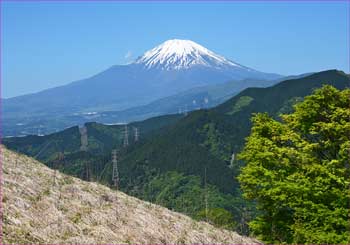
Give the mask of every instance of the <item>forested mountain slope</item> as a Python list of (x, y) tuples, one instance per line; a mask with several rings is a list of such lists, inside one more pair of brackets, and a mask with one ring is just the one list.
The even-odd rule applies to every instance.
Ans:
[[(123, 148), (124, 126), (105, 126), (98, 124), (87, 125), (89, 135), (87, 152), (80, 151), (80, 139), (66, 132), (57, 133), (56, 137), (66, 135), (65, 140), (60, 141), (57, 147), (50, 150), (44, 149), (47, 139), (36, 146), (30, 137), (4, 139), (4, 143), (10, 148), (34, 156), (41, 152), (37, 158), (42, 159), (46, 164), (83, 179), (96, 180), (106, 184), (111, 184), (112, 169), (110, 151), (115, 146), (119, 151), (120, 186), (122, 190), (130, 194), (187, 214), (197, 218), (203, 218), (204, 200), (207, 199), (209, 208), (212, 212), (212, 221), (218, 225), (232, 228), (244, 233), (248, 231), (244, 226), (254, 213), (249, 211), (250, 204), (244, 202), (241, 198), (239, 187), (236, 177), (243, 163), (234, 158), (242, 149), (245, 137), (249, 135), (251, 124), (250, 120), (253, 113), (266, 112), (277, 119), (281, 113), (287, 113), (293, 110), (293, 104), (324, 84), (329, 84), (339, 89), (343, 89), (350, 86), (350, 77), (341, 71), (329, 70), (300, 78), (288, 80), (268, 88), (250, 88), (243, 91), (226, 102), (213, 109), (195, 111), (185, 116), (177, 116), (161, 117), (164, 127), (146, 134), (147, 130), (143, 129), (145, 137), (138, 141), (133, 143), (133, 135), (129, 133), (129, 146)], [(231, 215), (235, 222), (215, 220), (218, 215), (226, 216)], [(151, 119), (149, 125), (156, 125), (160, 118)], [(39, 139), (44, 137), (30, 136), (34, 139)], [(60, 151), (64, 157), (60, 159)], [(248, 207), (247, 215), (244, 210)]]

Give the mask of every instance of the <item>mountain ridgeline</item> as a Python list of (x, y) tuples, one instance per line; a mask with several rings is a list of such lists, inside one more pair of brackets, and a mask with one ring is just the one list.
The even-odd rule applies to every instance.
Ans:
[[(171, 112), (176, 111), (181, 107), (191, 107), (192, 100), (199, 100), (198, 96), (191, 96), (191, 102), (183, 101), (181, 94), (196, 88), (209, 86), (204, 92), (209, 92), (213, 85), (223, 84), (228, 81), (234, 81), (234, 85), (231, 89), (231, 95), (239, 92), (248, 86), (267, 86), (273, 84), (267, 82), (281, 78), (281, 75), (260, 72), (227, 59), (190, 40), (169, 40), (150, 50), (129, 65), (116, 65), (91, 77), (70, 83), (66, 85), (45, 90), (37, 93), (20, 96), (2, 100), (4, 121), (4, 134), (16, 136), (32, 133), (34, 129), (46, 132), (54, 132), (73, 125), (89, 118), (106, 123), (128, 122), (135, 119), (139, 120), (162, 114), (169, 113), (169, 108), (164, 108), (160, 110), (151, 105), (145, 109), (141, 107), (158, 100), (177, 95), (178, 106), (170, 108)], [(126, 111), (133, 108), (137, 108), (142, 111), (141, 116), (135, 118), (133, 111)], [(194, 105), (194, 109), (200, 107), (200, 101), (198, 105)], [(206, 98), (211, 101), (213, 99), (205, 96), (200, 99)], [(226, 94), (223, 90), (221, 98)]]
[(280, 80), (256, 80), (248, 79), (243, 81), (231, 81), (220, 84), (198, 87), (167, 97), (158, 99), (147, 104), (119, 111), (96, 111), (90, 112), (88, 111), (76, 113), (55, 113), (48, 115), (46, 114), (35, 116), (26, 115), (28, 116), (17, 115), (13, 117), (7, 117), (3, 124), (3, 134), (6, 136), (20, 136), (34, 134), (47, 134), (59, 131), (75, 125), (82, 125), (86, 122), (91, 121), (107, 124), (114, 124), (118, 122), (128, 123), (129, 122), (144, 120), (149, 118), (158, 116), (192, 111), (194, 110), (211, 108), (225, 101), (242, 90), (249, 87), (266, 87), (277, 83)]
[[(266, 112), (278, 120), (280, 114), (292, 112), (294, 104), (317, 88), (325, 84), (329, 84), (339, 89), (347, 88), (350, 84), (350, 76), (338, 70), (329, 70), (294, 79), (283, 81), (271, 87), (265, 88), (248, 88), (222, 104), (214, 108), (198, 110), (185, 115), (181, 114), (158, 117), (128, 125), (128, 136), (129, 146), (123, 147), (126, 125), (115, 125), (111, 126), (94, 123), (86, 124), (88, 139), (87, 151), (81, 151), (81, 136), (77, 126), (54, 134), (43, 136), (33, 136), (4, 138), (3, 143), (9, 148), (33, 156), (47, 164), (64, 172), (84, 179), (95, 180), (108, 185), (111, 184), (112, 166), (110, 159), (110, 151), (114, 148), (118, 148), (120, 183), (120, 188), (127, 193), (146, 200), (157, 203), (199, 219), (204, 218), (217, 225), (236, 230), (242, 233), (248, 233), (246, 224), (254, 214), (254, 204), (245, 202), (241, 197), (239, 185), (236, 179), (240, 168), (244, 163), (236, 160), (236, 156), (242, 149), (245, 137), (249, 135), (251, 124), (250, 119), (253, 113)], [(137, 127), (140, 133), (140, 138), (135, 143), (132, 129)], [(216, 218), (232, 216), (233, 222)], [(207, 205), (209, 212), (203, 213)]]

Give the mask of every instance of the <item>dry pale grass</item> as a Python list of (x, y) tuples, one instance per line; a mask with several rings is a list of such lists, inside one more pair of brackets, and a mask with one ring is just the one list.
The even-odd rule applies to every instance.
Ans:
[(237, 233), (216, 228), (204, 222), (197, 222), (186, 216), (167, 209), (129, 196), (121, 192), (117, 192), (105, 186), (96, 183), (86, 182), (54, 171), (32, 158), (17, 154), (1, 146), (1, 153), (3, 168), (3, 205), (4, 209), (3, 226), (3, 243), (54, 243), (69, 244), (76, 243), (93, 244), (100, 243), (128, 244), (132, 243), (145, 244), (188, 244), (199, 243), (203, 244), (224, 243), (259, 243), (256, 240), (238, 235)]

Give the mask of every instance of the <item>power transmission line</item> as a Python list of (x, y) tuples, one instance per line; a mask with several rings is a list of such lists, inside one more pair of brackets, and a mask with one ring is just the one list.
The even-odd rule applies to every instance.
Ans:
[(36, 159), (48, 146), (49, 145), (54, 141), (50, 141), (48, 142), (43, 146), (45, 147), (42, 147), (40, 151), (33, 157)]

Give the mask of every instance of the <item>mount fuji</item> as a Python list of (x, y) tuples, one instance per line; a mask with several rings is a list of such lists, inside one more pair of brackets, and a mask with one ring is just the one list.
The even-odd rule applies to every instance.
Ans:
[(156, 68), (170, 70), (175, 70), (188, 69), (197, 65), (207, 67), (218, 69), (229, 69), (234, 67), (242, 69), (248, 71), (253, 71), (253, 70), (242, 66), (214, 53), (202, 46), (192, 41), (188, 40), (181, 40), (176, 39), (172, 40), (169, 40), (158, 46), (148, 51), (141, 57), (136, 60), (135, 63), (144, 65), (147, 69)]
[(119, 111), (148, 104), (153, 101), (187, 91), (194, 88), (206, 86), (213, 86), (234, 80), (238, 87), (243, 89), (248, 80), (254, 80), (259, 87), (259, 81), (274, 80), (282, 77), (280, 75), (261, 72), (247, 67), (225, 58), (192, 41), (174, 39), (165, 42), (148, 51), (128, 65), (116, 65), (89, 78), (73, 82), (66, 85), (45, 90), (37, 93), (20, 96), (3, 100), (3, 116), (4, 120), (16, 118), (16, 121), (20, 121), (24, 118), (38, 118), (43, 117), (47, 118), (54, 115), (75, 115), (81, 113), (112, 111)]

